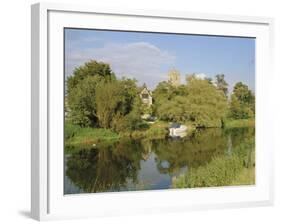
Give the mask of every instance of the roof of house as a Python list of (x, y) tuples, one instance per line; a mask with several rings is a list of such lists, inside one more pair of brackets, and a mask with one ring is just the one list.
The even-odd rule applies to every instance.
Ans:
[(150, 96), (152, 96), (152, 92), (148, 89), (146, 85), (144, 84), (140, 93), (142, 94), (145, 90)]

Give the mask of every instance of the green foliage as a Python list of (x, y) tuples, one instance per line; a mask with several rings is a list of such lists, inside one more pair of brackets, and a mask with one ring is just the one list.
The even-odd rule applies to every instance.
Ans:
[(142, 121), (141, 126), (140, 128), (133, 130), (127, 130), (126, 132), (122, 132), (121, 135), (124, 137), (129, 137), (135, 139), (159, 139), (164, 139), (168, 134), (168, 124), (164, 122), (159, 121), (149, 125), (145, 122)]
[[(74, 124), (84, 127), (91, 127), (112, 128), (117, 121), (120, 121), (133, 110), (133, 105), (135, 101), (135, 98), (138, 98), (138, 92), (136, 84), (136, 80), (122, 78), (120, 81), (116, 79), (108, 64), (102, 63), (103, 62), (90, 61), (75, 69), (74, 74), (67, 79), (67, 100), (69, 111), (69, 115), (68, 119)], [(140, 117), (140, 114), (136, 115), (136, 110), (133, 114)]]
[(98, 143), (99, 142), (113, 142), (119, 140), (120, 136), (116, 133), (112, 131), (107, 129), (97, 128), (85, 127), (81, 128), (80, 126), (71, 124), (67, 122), (65, 125), (65, 143), (67, 147), (66, 148), (73, 146), (73, 147), (77, 146), (81, 147), (82, 146), (87, 146)]
[(224, 128), (233, 128), (250, 127), (255, 127), (255, 120), (254, 118), (250, 118), (248, 119), (226, 119), (224, 122)]
[(98, 118), (99, 126), (105, 128), (110, 128), (110, 125), (113, 118), (116, 113), (122, 113), (122, 102), (122, 96), (121, 94), (123, 90), (122, 87), (119, 82), (115, 81), (113, 82), (103, 82), (98, 85), (96, 89), (96, 105), (97, 113), (96, 113)]
[(187, 77), (188, 82), (186, 86), (184, 85), (177, 87), (172, 87), (169, 83), (165, 82), (159, 83), (155, 90), (153, 94), (155, 101), (155, 110), (156, 116), (163, 120), (167, 121), (178, 122), (189, 122), (193, 123), (197, 127), (222, 127), (222, 120), (225, 116), (227, 111), (227, 102), (225, 97), (222, 91), (217, 89), (216, 87), (207, 80), (198, 79), (194, 76)]
[(95, 97), (95, 89), (98, 83), (105, 80), (109, 81), (116, 79), (114, 74), (111, 70), (109, 65), (101, 62), (94, 61), (92, 60), (79, 67), (74, 70), (73, 75), (67, 78), (67, 100), (69, 112), (69, 119), (73, 124), (77, 124), (81, 126), (97, 126), (96, 106)]
[(230, 117), (236, 119), (245, 119), (254, 117), (255, 111), (255, 97), (253, 93), (249, 90), (248, 86), (240, 82), (238, 82), (234, 87), (233, 93), (232, 93), (230, 101)]
[(187, 112), (188, 110), (187, 97), (181, 96), (176, 96), (171, 100), (169, 100), (159, 106), (157, 111), (158, 113), (158, 117), (162, 120), (166, 121), (181, 122), (185, 122), (189, 119), (189, 115)]
[(141, 119), (139, 115), (132, 113), (131, 113), (126, 116), (122, 117), (123, 116), (115, 116), (114, 120), (113, 118), (112, 126), (114, 130), (120, 133), (129, 132), (131, 132), (137, 130), (144, 130), (148, 128), (149, 128), (149, 126), (146, 122)]
[(98, 76), (108, 80), (115, 79), (115, 75), (112, 71), (109, 65), (110, 64), (102, 63), (104, 62), (99, 62), (92, 60), (88, 62), (87, 62), (83, 65), (75, 69), (72, 76), (69, 76), (67, 80), (67, 92), (72, 91), (72, 89), (76, 87), (77, 84), (85, 78), (91, 76)]
[(248, 86), (242, 83), (243, 82), (240, 82), (236, 83), (233, 90), (233, 94), (236, 96), (239, 101), (245, 103), (250, 104), (254, 102), (254, 96), (251, 91), (252, 90), (249, 90)]
[[(173, 186), (179, 188), (183, 188), (190, 187), (188, 188), (200, 187), (223, 186), (231, 185), (235, 185), (235, 183), (244, 184), (250, 184), (255, 181), (252, 179), (245, 179), (245, 174), (241, 175), (241, 172), (245, 172), (245, 169), (250, 169), (251, 172), (254, 172), (255, 162), (254, 139), (252, 138), (244, 143), (236, 147), (231, 155), (218, 156), (214, 156), (212, 160), (204, 166), (201, 166), (197, 168), (190, 168), (187, 173), (178, 177), (173, 180)], [(250, 175), (246, 172), (250, 177), (254, 178), (254, 175)]]
[(154, 111), (158, 117), (162, 115), (161, 112), (158, 111), (164, 109), (160, 107), (167, 103), (171, 101), (173, 101), (176, 96), (186, 96), (186, 89), (184, 85), (181, 85), (177, 87), (172, 86), (170, 83), (164, 81), (159, 83), (156, 88), (153, 92), (153, 98), (154, 102), (153, 103), (154, 107)]
[(71, 124), (72, 123), (66, 122), (64, 128), (65, 140), (67, 140), (74, 137), (74, 136), (78, 134), (81, 128), (80, 126)]
[(248, 168), (243, 168), (242, 170), (234, 180), (229, 184), (233, 186), (239, 185), (237, 186), (246, 185), (254, 185), (255, 183), (255, 166)]
[(98, 84), (102, 79), (101, 77), (97, 76), (88, 76), (82, 80), (74, 87), (70, 90), (68, 92), (68, 96), (69, 116), (69, 120), (74, 124), (76, 124), (82, 126), (97, 126), (96, 105), (96, 94), (95, 89)]
[(197, 127), (222, 127), (222, 121), (225, 117), (227, 112), (227, 101), (222, 91), (217, 90), (215, 86), (211, 84), (206, 80), (197, 79), (193, 78), (188, 81), (187, 87), (188, 93), (187, 102), (188, 108), (187, 112), (189, 115), (189, 120), (193, 122)]
[[(196, 187), (219, 186), (225, 186), (230, 184), (236, 176), (237, 173), (242, 169), (243, 165), (236, 154), (235, 156), (224, 158), (226, 157), (215, 157), (208, 165), (204, 167), (200, 167), (196, 169), (190, 169), (188, 175), (183, 178), (186, 178), (174, 184), (177, 187), (187, 187), (192, 188)], [(185, 185), (187, 181), (187, 185)]]
[(139, 126), (141, 121), (140, 100), (137, 94), (137, 89), (135, 81), (127, 79), (118, 80), (104, 83), (102, 83), (97, 87), (96, 91), (97, 95), (96, 99), (97, 103), (97, 114), (100, 126), (106, 128), (112, 128), (117, 131), (127, 130), (128, 129), (133, 130)]

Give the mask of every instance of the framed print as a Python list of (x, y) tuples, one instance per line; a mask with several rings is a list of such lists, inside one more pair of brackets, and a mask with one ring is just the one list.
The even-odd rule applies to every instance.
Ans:
[(273, 151), (269, 120), (271, 107), (268, 101), (272, 72), (272, 38), (273, 20), (269, 18), (248, 17), (179, 12), (98, 9), (89, 7), (40, 3), (32, 5), (32, 200), (32, 217), (39, 220), (66, 218), (93, 217), (158, 212), (181, 211), (196, 209), (269, 205), (273, 203), (273, 163)]

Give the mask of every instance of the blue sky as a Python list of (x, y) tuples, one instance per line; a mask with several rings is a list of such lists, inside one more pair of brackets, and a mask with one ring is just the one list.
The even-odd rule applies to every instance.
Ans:
[(74, 68), (81, 65), (87, 61), (92, 60), (102, 61), (110, 64), (112, 69), (118, 77), (124, 76), (137, 79), (140, 86), (144, 83), (152, 90), (161, 81), (167, 80), (167, 74), (169, 70), (174, 68), (180, 71), (183, 84), (187, 74), (195, 73), (212, 78), (217, 74), (223, 73), (228, 83), (231, 91), (236, 82), (241, 81), (246, 84), (254, 91), (255, 81), (255, 39), (251, 38), (209, 36), (201, 35), (171, 34), (115, 31), (88, 30), (84, 29), (65, 29), (65, 75), (68, 76), (72, 74)]

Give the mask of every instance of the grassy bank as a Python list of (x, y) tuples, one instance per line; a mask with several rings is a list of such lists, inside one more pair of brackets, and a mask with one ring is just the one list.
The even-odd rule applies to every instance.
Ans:
[(239, 174), (232, 182), (230, 185), (254, 185), (255, 183), (255, 167), (250, 167), (252, 168), (243, 168), (241, 172)]
[(203, 166), (196, 168), (190, 168), (186, 174), (180, 176), (173, 179), (173, 187), (178, 188), (183, 188), (208, 187), (223, 186), (244, 185), (255, 184), (255, 158), (254, 143), (252, 139), (246, 143), (241, 145), (233, 150), (235, 152), (231, 155), (219, 156), (213, 158), (210, 162)]
[(82, 128), (78, 125), (66, 124), (65, 127), (65, 142), (66, 146), (87, 145), (91, 145), (96, 144), (100, 142), (112, 142), (117, 141), (120, 137), (120, 135), (112, 131), (107, 129), (95, 128)]
[(123, 138), (130, 138), (139, 139), (143, 138), (152, 139), (159, 139), (163, 138), (168, 135), (168, 124), (164, 122), (159, 121), (149, 125), (148, 129), (141, 130), (137, 130), (129, 132), (122, 132), (118, 133), (111, 131), (113, 130), (99, 128), (81, 127), (80, 126), (67, 123), (65, 125), (65, 143), (67, 147), (73, 147), (82, 145), (85, 146), (91, 146), (94, 144), (104, 143), (105, 144), (109, 143), (113, 143)]
[(253, 118), (249, 119), (237, 119), (235, 120), (231, 119), (227, 119), (224, 123), (224, 128), (234, 128), (251, 127), (255, 127), (255, 119)]

